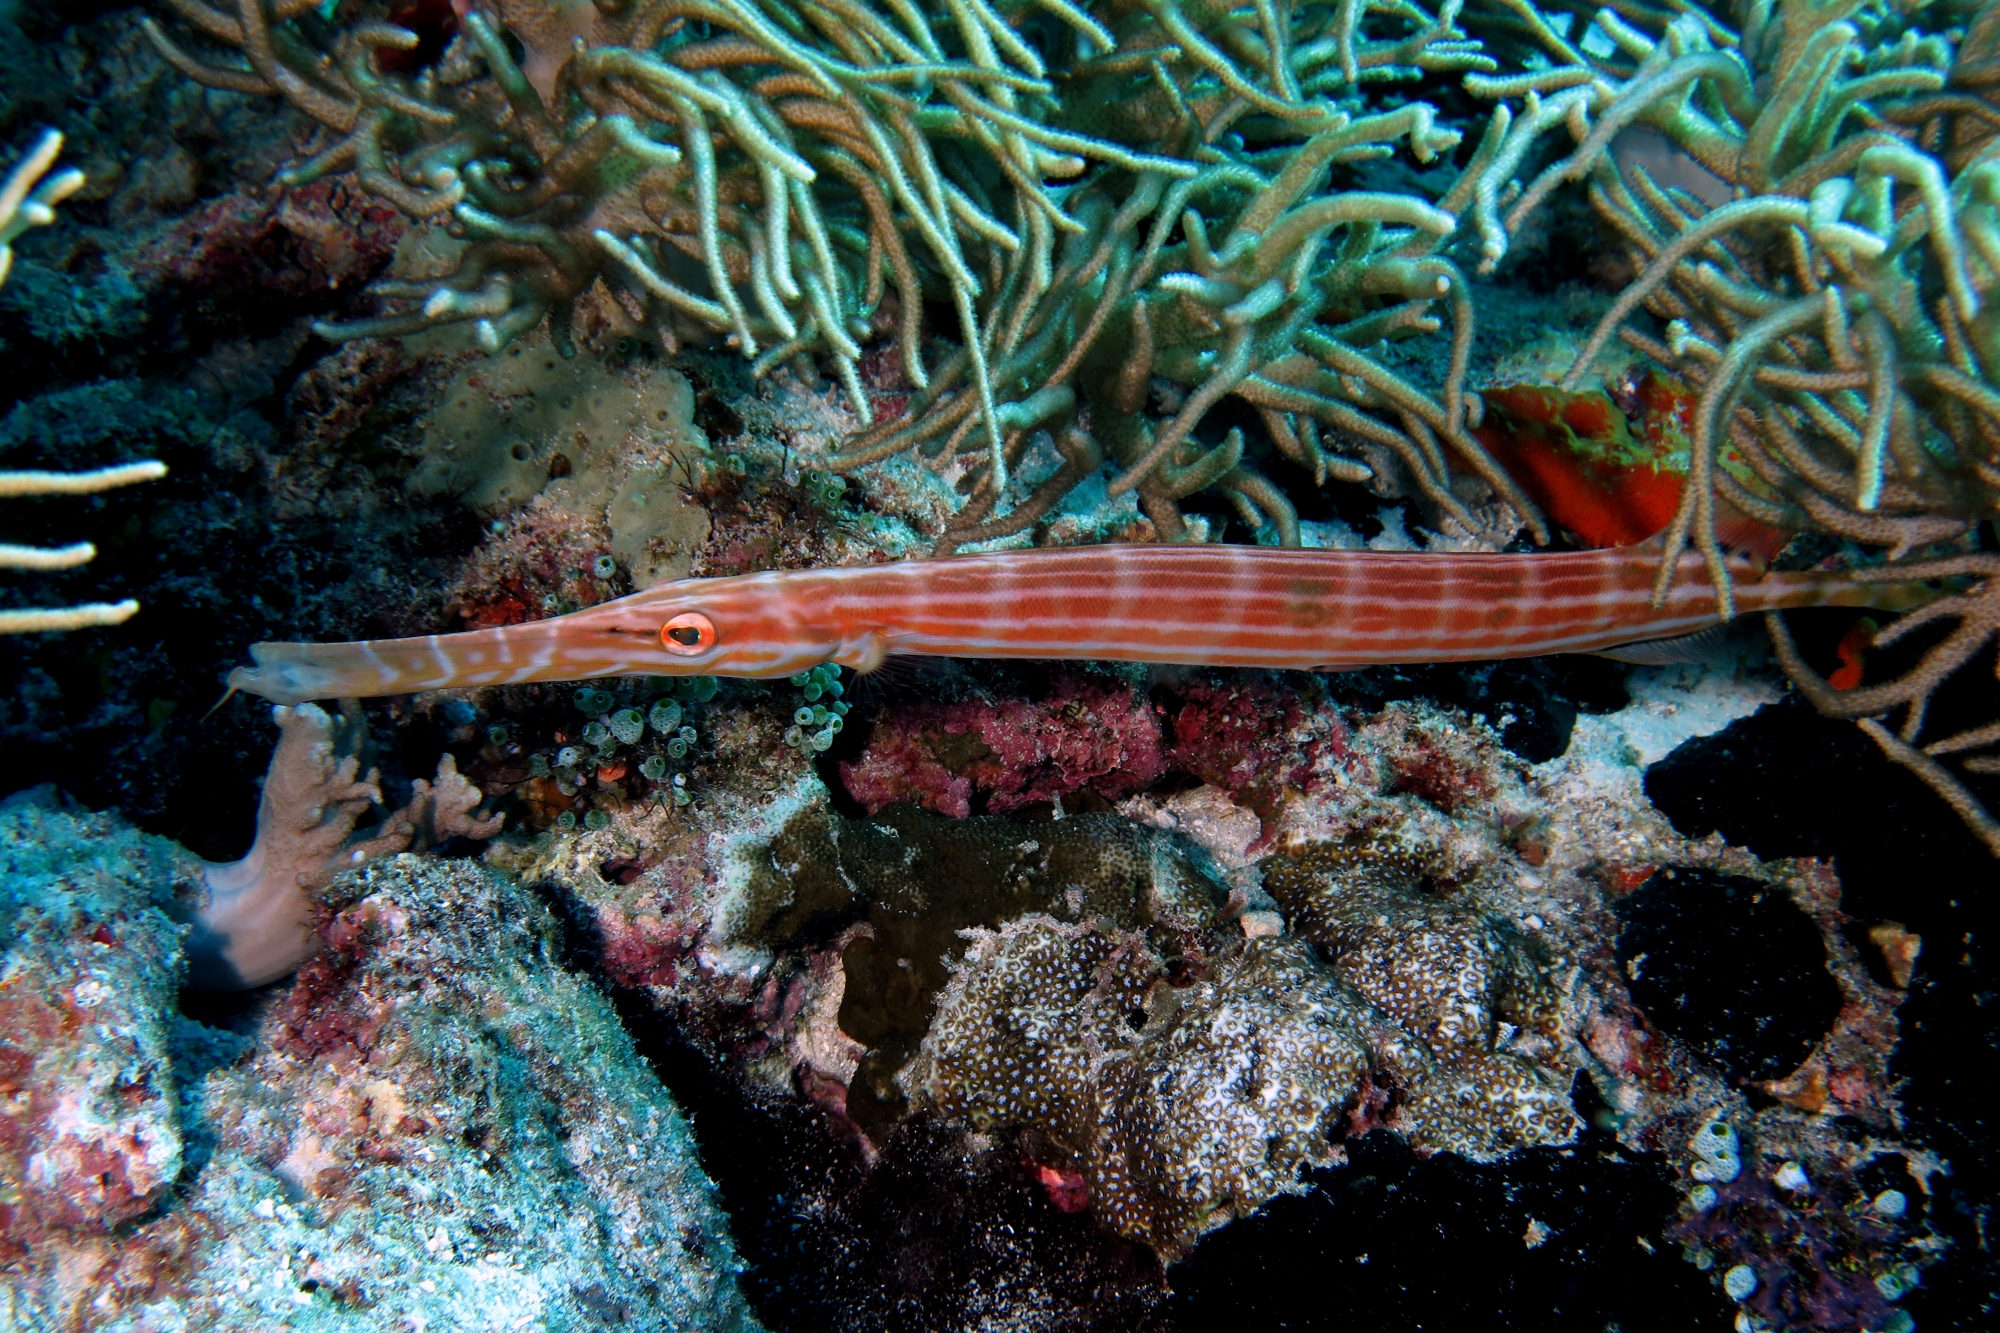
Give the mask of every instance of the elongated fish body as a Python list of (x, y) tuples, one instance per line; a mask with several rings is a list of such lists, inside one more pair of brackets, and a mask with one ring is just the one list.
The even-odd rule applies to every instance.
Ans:
[[(1664, 607), (1650, 604), (1659, 555), (1649, 546), (1566, 553), (1442, 554), (1189, 545), (1109, 545), (978, 554), (865, 566), (673, 581), (592, 608), (539, 622), (446, 635), (332, 644), (260, 643), (251, 649), (256, 666), (231, 673), (231, 686), (284, 703), (452, 688), (644, 674), (784, 677), (829, 660), (866, 672), (893, 654), (986, 658), (1097, 659), (1148, 663), (1317, 670), (1591, 652), (1696, 633), (1719, 623), (1716, 597), (1699, 555), (1683, 555)], [(1744, 612), (1823, 605), (1908, 606), (1907, 588), (1856, 585), (1833, 573), (1760, 573), (1746, 561), (1735, 566), (1737, 608)]]

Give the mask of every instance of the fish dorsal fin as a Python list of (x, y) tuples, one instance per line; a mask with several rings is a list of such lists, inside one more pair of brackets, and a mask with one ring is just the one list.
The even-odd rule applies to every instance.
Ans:
[[(1718, 542), (1728, 552), (1750, 560), (1760, 574), (1796, 534), (1791, 530), (1770, 525), (1745, 514), (1718, 496), (1715, 502), (1715, 529)], [(1626, 549), (1639, 553), (1655, 555), (1663, 554), (1666, 546), (1666, 529), (1662, 530)]]
[(1761, 573), (1792, 540), (1796, 534), (1791, 530), (1774, 526), (1750, 517), (1718, 496), (1715, 502), (1715, 528), (1718, 541), (1727, 550), (1742, 555), (1752, 561)]
[(1601, 651), (1593, 655), (1617, 661), (1649, 666), (1695, 664), (1721, 667), (1729, 665), (1731, 660), (1729, 626), (1719, 625), (1695, 633), (1654, 640), (1644, 640)]
[(870, 630), (843, 640), (832, 655), (831, 660), (864, 675), (877, 670), (889, 654), (890, 647), (888, 637), (880, 630)]

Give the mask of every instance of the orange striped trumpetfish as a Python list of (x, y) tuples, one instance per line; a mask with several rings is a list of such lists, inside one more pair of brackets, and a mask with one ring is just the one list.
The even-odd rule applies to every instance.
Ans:
[[(1595, 652), (1645, 659), (1644, 645), (1696, 635), (1722, 622), (1716, 594), (1699, 554), (1682, 554), (1662, 605), (1652, 604), (1660, 551), (1654, 542), (1613, 549), (1550, 553), (1450, 553), (1307, 550), (1215, 545), (1110, 545), (959, 555), (875, 565), (670, 581), (595, 607), (537, 622), (443, 635), (329, 644), (259, 643), (250, 650), (257, 665), (232, 672), (230, 686), (280, 702), (642, 674), (784, 677), (829, 661), (867, 673), (892, 655), (1109, 660), (1145, 663), (1317, 670)], [(1830, 572), (1767, 572), (1748, 559), (1731, 559), (1738, 611), (1838, 605), (1900, 609), (1923, 599), (1918, 591), (1895, 585), (1858, 585)]]

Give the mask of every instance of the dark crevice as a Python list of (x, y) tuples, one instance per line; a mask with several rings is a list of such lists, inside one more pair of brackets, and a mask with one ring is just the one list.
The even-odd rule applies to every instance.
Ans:
[(1281, 1330), (1340, 1328), (1528, 1330), (1680, 1330), (1727, 1327), (1729, 1309), (1707, 1276), (1683, 1261), (1677, 1247), (1659, 1239), (1679, 1204), (1671, 1169), (1661, 1158), (1628, 1154), (1602, 1131), (1589, 1133), (1573, 1148), (1533, 1148), (1500, 1163), (1480, 1164), (1446, 1153), (1420, 1160), (1393, 1132), (1377, 1131), (1347, 1141), (1348, 1165), (1309, 1173), (1309, 1193), (1280, 1197), (1258, 1214), (1214, 1233), (1170, 1273), (1174, 1327), (1182, 1332), (1229, 1327)]
[(1827, 968), (1826, 948), (1816, 925), (1778, 888), (1758, 881), (1701, 870), (1685, 869), (1662, 872), (1615, 906), (1622, 923), (1616, 951), (1633, 996), (1652, 1023), (1741, 1082), (1782, 1078), (1798, 1067), (1831, 1026), (1843, 1005), (1840, 988)]
[[(1929, 1220), (1956, 1245), (1905, 1303), (1921, 1329), (1986, 1327), (2000, 1303), (2000, 1270), (1987, 1239), (1996, 1229), (1993, 1201), (2000, 1186), (2000, 1118), (1985, 1087), (2000, 1059), (2000, 967), (1989, 948), (2000, 867), (1928, 787), (1886, 758), (1853, 723), (1823, 718), (1794, 695), (1712, 736), (1686, 743), (1647, 771), (1646, 794), (1686, 837), (1716, 833), (1764, 858), (1806, 856), (1830, 859), (1842, 883), (1842, 909), (1856, 923), (1894, 922), (1923, 938), (1910, 991), (1897, 1016), (1901, 1035), (1892, 1063), (1910, 1140), (1946, 1160), (1950, 1174), (1930, 1177)], [(1980, 665), (1967, 668), (1939, 700), (1931, 732), (1941, 735), (1976, 718)], [(1826, 665), (1849, 617), (1793, 617), (1803, 648)], [(1975, 780), (1989, 806), (2000, 800), (2000, 780)], [(1886, 972), (1872, 940), (1861, 952)], [(1991, 661), (1984, 666), (1987, 716), (1991, 697)]]

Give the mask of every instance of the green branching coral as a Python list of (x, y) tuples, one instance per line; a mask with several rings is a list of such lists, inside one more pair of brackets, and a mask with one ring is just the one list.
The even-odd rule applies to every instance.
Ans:
[[(282, 95), (326, 127), (332, 145), (286, 177), (295, 182), (346, 169), (413, 216), (448, 215), (470, 244), (454, 274), (437, 284), (380, 284), (389, 313), (320, 330), (332, 338), (406, 332), (468, 319), (494, 347), (547, 316), (561, 345), (573, 301), (604, 278), (668, 339), (719, 334), (765, 372), (804, 352), (828, 357), (864, 423), (873, 412), (857, 369), (863, 340), (893, 328), (913, 397), (905, 414), (849, 440), (830, 465), (844, 471), (910, 449), (945, 463), (972, 452), (971, 502), (945, 546), (1022, 531), (1108, 457), (1166, 537), (1182, 531), (1178, 499), (1216, 487), (1280, 540), (1297, 540), (1291, 503), (1242, 459), (1242, 437), (1196, 438), (1202, 416), (1232, 393), (1254, 406), (1278, 448), (1322, 479), (1370, 477), (1354, 450), (1369, 446), (1468, 531), (1498, 526), (1453, 485), (1452, 458), (1538, 524), (1532, 507), (1469, 434), (1480, 409), (1464, 385), (1473, 314), (1463, 281), (1444, 252), (1477, 170), (1437, 204), (1398, 194), (1325, 192), (1329, 169), (1405, 151), (1429, 164), (1459, 143), (1425, 102), (1372, 116), (1335, 98), (1371, 80), (1494, 68), (1457, 25), (1455, 3), (1433, 16), (1409, 3), (1259, 6), (1035, 3), (686, 0), (548, 6), (512, 0), (471, 16), (437, 68), (391, 75), (418, 36), (378, 21), (332, 30), (297, 0), (240, 0), (232, 15), (197, 0), (170, 0), (186, 24), (248, 63), (196, 56), (154, 23), (147, 29), (167, 59), (207, 84)], [(1441, 386), (1420, 386), (1386, 367), (1371, 348), (1438, 329), (1452, 320), (1450, 367)], [(1011, 469), (1043, 428), (1067, 461), (1025, 504), (996, 515)], [(925, 304), (950, 308), (956, 347), (940, 357), (925, 346)], [(1161, 424), (1147, 416), (1149, 392), (1163, 381), (1179, 400)]]

